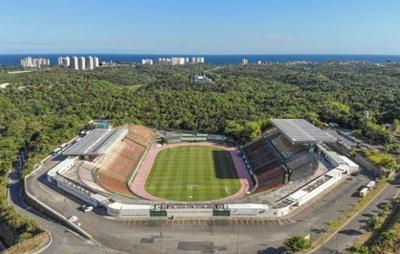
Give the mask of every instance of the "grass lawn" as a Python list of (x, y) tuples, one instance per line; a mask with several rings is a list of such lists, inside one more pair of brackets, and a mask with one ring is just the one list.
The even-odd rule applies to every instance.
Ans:
[(146, 191), (155, 196), (171, 200), (184, 201), (204, 201), (222, 198), (229, 196), (237, 192), (240, 188), (240, 182), (233, 162), (229, 151), (220, 148), (209, 146), (189, 146), (168, 148), (159, 152), (145, 185)]

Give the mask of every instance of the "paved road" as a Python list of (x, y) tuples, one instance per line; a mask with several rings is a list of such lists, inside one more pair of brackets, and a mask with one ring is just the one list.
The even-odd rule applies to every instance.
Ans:
[(378, 204), (385, 202), (390, 202), (396, 195), (400, 194), (400, 176), (398, 175), (395, 180), (390, 183), (387, 188), (382, 191), (376, 198), (357, 215), (350, 221), (329, 240), (313, 253), (317, 254), (328, 253), (334, 253), (335, 250), (342, 252), (347, 248), (353, 245), (357, 240), (366, 230), (366, 220), (371, 217), (377, 215), (379, 209)]
[[(305, 235), (311, 232), (312, 239), (316, 239), (329, 228), (328, 221), (338, 219), (340, 214), (350, 209), (360, 198), (354, 195), (362, 184), (368, 183), (369, 179), (365, 176), (361, 176), (353, 181), (345, 180), (335, 186), (335, 190), (328, 193), (323, 194), (321, 198), (309, 205), (296, 210), (292, 216), (278, 220), (240, 219), (224, 218), (202, 219), (181, 219), (173, 220), (154, 218), (140, 220), (136, 219), (115, 219), (104, 217), (105, 211), (100, 208), (88, 213), (84, 213), (78, 210), (81, 202), (68, 194), (62, 193), (46, 181), (46, 171), (60, 161), (61, 156), (44, 163), (43, 167), (35, 172), (27, 181), (29, 192), (66, 217), (76, 215), (79, 219), (76, 223), (80, 223), (80, 227), (93, 236), (94, 240), (100, 242), (114, 253), (118, 251), (129, 253), (186, 253), (190, 251), (211, 251), (225, 253), (283, 253), (282, 243), (285, 238), (295, 235)], [(64, 228), (50, 223), (45, 225), (52, 231), (56, 229), (57, 233), (53, 233), (57, 238), (46, 253), (65, 253), (73, 249), (74, 253), (86, 253), (94, 248), (68, 232), (64, 232)]]
[[(104, 217), (106, 211), (102, 209), (96, 209), (92, 212), (84, 213), (77, 209), (82, 205), (80, 201), (49, 184), (46, 179), (46, 172), (64, 159), (63, 154), (50, 159), (28, 179), (26, 179), (29, 191), (36, 197), (66, 217), (76, 215), (79, 219), (76, 223), (93, 237), (93, 241), (89, 241), (48, 218), (39, 216), (20, 199), (19, 173), (18, 169), (22, 162), (18, 162), (10, 180), (10, 201), (20, 213), (38, 220), (39, 224), (51, 232), (53, 241), (49, 248), (43, 253), (84, 253), (93, 252), (95, 248), (97, 253), (185, 253), (189, 252), (198, 253), (198, 251), (220, 253), (283, 253), (282, 243), (285, 238), (295, 235), (305, 235), (311, 233), (311, 238), (316, 239), (329, 228), (328, 222), (339, 218), (340, 214), (344, 213), (352, 208), (360, 199), (356, 194), (358, 189), (369, 180), (368, 176), (361, 175), (353, 181), (345, 180), (334, 186), (334, 191), (322, 194), (315, 202), (304, 207), (299, 208), (289, 217), (277, 220), (244, 218), (240, 219), (224, 218), (202, 219), (203, 218), (170, 220), (163, 218), (138, 219), (130, 218), (119, 219)], [(337, 240), (327, 244), (327, 248), (335, 248), (336, 244), (340, 247), (350, 243), (342, 243), (340, 236)], [(101, 242), (103, 246), (96, 245), (96, 242)]]
[[(88, 250), (93, 250), (93, 243), (84, 238), (78, 234), (68, 229), (56, 221), (44, 216), (33, 209), (24, 202), (19, 179), (20, 179), (20, 169), (23, 165), (23, 155), (21, 155), (21, 160), (14, 165), (14, 170), (10, 175), (9, 182), (9, 204), (13, 206), (21, 215), (35, 219), (41, 227), (47, 230), (51, 233), (52, 243), (43, 253), (54, 253), (52, 254), (61, 253), (87, 253)], [(49, 165), (55, 166), (59, 161), (56, 160), (49, 162)], [(100, 250), (97, 253), (107, 253)]]

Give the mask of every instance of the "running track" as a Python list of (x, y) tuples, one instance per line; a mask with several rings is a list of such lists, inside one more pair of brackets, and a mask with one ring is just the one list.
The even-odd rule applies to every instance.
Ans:
[(173, 201), (160, 198), (152, 195), (145, 190), (145, 184), (158, 153), (163, 150), (173, 147), (182, 146), (212, 146), (225, 149), (230, 152), (232, 158), (236, 168), (239, 178), (241, 185), (239, 191), (232, 195), (224, 198), (212, 201), (226, 201), (238, 198), (244, 196), (253, 186), (250, 176), (247, 171), (245, 164), (241, 161), (239, 156), (238, 156), (234, 147), (227, 147), (222, 145), (218, 145), (211, 143), (181, 143), (177, 144), (174, 144), (157, 147), (154, 146), (150, 148), (144, 160), (138, 169), (136, 176), (129, 187), (132, 192), (137, 195), (145, 199), (157, 201)]

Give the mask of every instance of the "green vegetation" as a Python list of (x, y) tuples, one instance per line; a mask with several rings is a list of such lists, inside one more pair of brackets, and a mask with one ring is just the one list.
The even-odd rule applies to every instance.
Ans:
[(329, 220), (329, 224), (332, 228), (336, 228), (341, 225), (340, 221), (332, 220), (330, 222)]
[(399, 195), (396, 200), (391, 203), (381, 203), (379, 206), (383, 215), (378, 218), (378, 226), (373, 229), (372, 235), (365, 244), (365, 245), (369, 247), (369, 253), (377, 254), (382, 253), (400, 253), (400, 200)]
[(380, 166), (384, 168), (389, 171), (397, 170), (396, 169), (400, 166), (399, 165), (395, 159), (391, 156), (387, 154), (382, 153), (376, 150), (363, 150), (364, 155), (369, 161), (375, 165)]
[[(134, 123), (163, 128), (173, 128), (190, 130), (198, 132), (224, 134), (238, 138), (243, 143), (257, 136), (268, 127), (268, 118), (303, 118), (318, 126), (322, 126), (322, 122), (336, 122), (345, 127), (359, 130), (359, 134), (387, 145), (394, 144), (391, 135), (400, 130), (400, 103), (400, 65), (379, 66), (371, 64), (346, 64), (326, 63), (326, 64), (234, 66), (193, 65), (183, 66), (150, 66), (146, 65), (100, 68), (90, 71), (76, 71), (66, 68), (54, 67), (21, 74), (7, 74), (0, 69), (0, 83), (11, 83), (0, 92), (0, 211), (7, 219), (4, 223), (17, 224), (15, 228), (18, 234), (23, 234), (18, 230), (25, 228), (18, 222), (23, 220), (10, 208), (6, 208), (6, 177), (17, 159), (16, 155), (20, 150), (28, 151), (28, 159), (22, 172), (22, 179), (33, 169), (34, 165), (47, 156), (57, 146), (69, 140), (92, 119), (112, 119), (114, 125)], [(190, 75), (205, 73), (215, 81), (211, 83), (199, 83), (189, 80)], [(383, 123), (393, 123), (392, 128), (386, 130), (381, 127)], [(379, 163), (392, 165), (393, 160), (382, 159)], [(370, 118), (363, 117), (363, 111), (369, 111)]]
[(364, 245), (353, 245), (355, 246), (350, 247), (348, 251), (345, 253), (360, 254), (369, 254), (370, 252), (368, 247)]
[(240, 183), (229, 151), (219, 148), (208, 146), (184, 146), (165, 149), (159, 152), (148, 179), (145, 186), (146, 190), (153, 195), (159, 197), (171, 200), (186, 201), (203, 201), (219, 199), (232, 195), (238, 191), (240, 187)]
[(43, 232), (40, 233), (34, 235), (36, 236), (31, 237), (28, 239), (1, 252), (3, 254), (28, 253), (31, 253), (38, 250), (48, 243), (50, 241), (49, 236), (47, 233)]
[(373, 230), (379, 227), (380, 225), (379, 219), (377, 217), (373, 216), (374, 217), (370, 217), (366, 222), (367, 226), (369, 230)]
[[(347, 213), (341, 216), (339, 221), (335, 221), (335, 220), (329, 222), (331, 228), (324, 234), (315, 241), (313, 242), (313, 246), (318, 246), (321, 244), (333, 234), (336, 233), (337, 229), (341, 227), (343, 224), (347, 223), (348, 220), (352, 218), (368, 204), (370, 203), (372, 199), (374, 199), (376, 195), (382, 191), (388, 184), (389, 180), (385, 178), (383, 178), (378, 182), (376, 187), (370, 191), (370, 193), (366, 196), (358, 203)], [(358, 252), (354, 251), (356, 252), (349, 252), (352, 253), (365, 253), (363, 252)], [(368, 246), (367, 249), (368, 251)]]
[(307, 240), (302, 236), (292, 236), (294, 237), (287, 238), (284, 240), (283, 245), (284, 247), (287, 251), (295, 253), (295, 252), (302, 251), (310, 247), (311, 245), (309, 240)]

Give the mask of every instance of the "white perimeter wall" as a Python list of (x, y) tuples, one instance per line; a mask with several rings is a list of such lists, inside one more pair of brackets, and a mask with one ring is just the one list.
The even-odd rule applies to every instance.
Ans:
[(212, 215), (212, 209), (210, 208), (206, 209), (202, 209), (198, 208), (200, 209), (166, 209), (167, 212), (167, 216), (182, 217), (211, 217)]
[(97, 201), (94, 199), (93, 199), (74, 187), (69, 185), (68, 184), (61, 181), (57, 181), (57, 186), (61, 189), (71, 194), (79, 199), (84, 201), (89, 204), (94, 206), (97, 207), (98, 205)]

